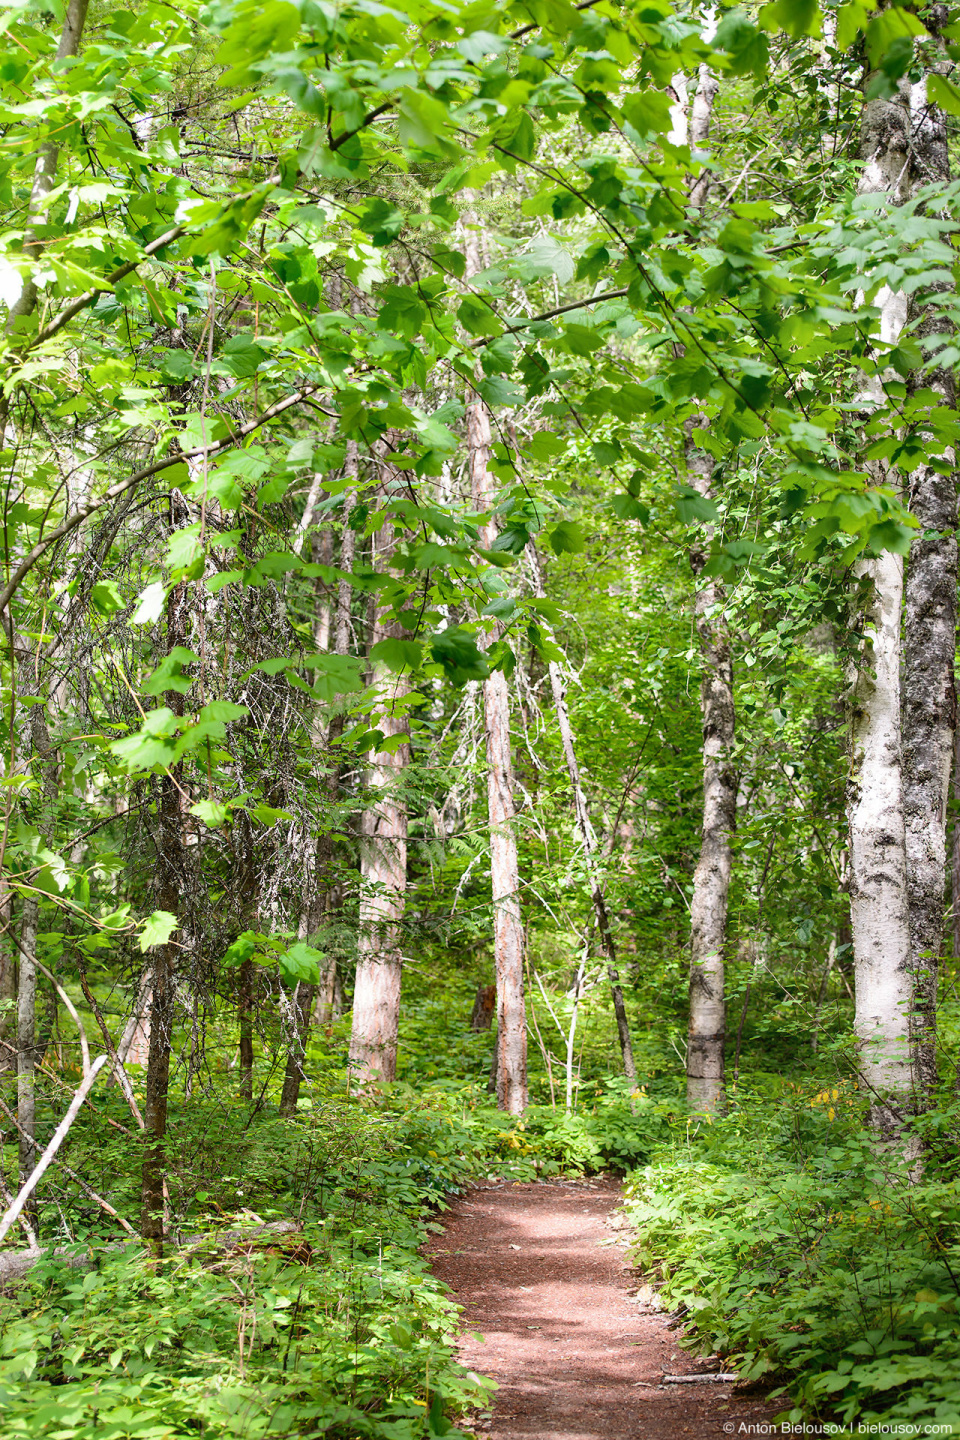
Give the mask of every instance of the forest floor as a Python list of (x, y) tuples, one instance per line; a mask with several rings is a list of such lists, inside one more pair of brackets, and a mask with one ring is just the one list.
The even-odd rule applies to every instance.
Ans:
[(719, 1372), (719, 1362), (698, 1360), (679, 1348), (671, 1316), (658, 1310), (655, 1292), (626, 1260), (615, 1211), (621, 1194), (614, 1180), (578, 1181), (476, 1185), (446, 1213), (443, 1230), (425, 1247), (434, 1271), (464, 1306), (458, 1352), (462, 1364), (497, 1381), (491, 1419), (471, 1422), (492, 1440), (624, 1440), (773, 1433), (772, 1417), (785, 1408), (717, 1382), (662, 1386), (662, 1375)]

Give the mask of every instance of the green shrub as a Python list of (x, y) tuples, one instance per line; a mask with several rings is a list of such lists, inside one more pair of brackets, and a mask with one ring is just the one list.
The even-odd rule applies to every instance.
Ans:
[(933, 1158), (919, 1184), (892, 1155), (879, 1152), (863, 1128), (863, 1106), (855, 1089), (840, 1087), (780, 1102), (744, 1105), (711, 1124), (697, 1124), (627, 1181), (627, 1212), (637, 1229), (636, 1260), (659, 1271), (668, 1302), (687, 1307), (695, 1343), (728, 1356), (746, 1379), (772, 1378), (793, 1397), (792, 1420), (811, 1414), (844, 1422), (960, 1425), (960, 1200), (955, 1183)]

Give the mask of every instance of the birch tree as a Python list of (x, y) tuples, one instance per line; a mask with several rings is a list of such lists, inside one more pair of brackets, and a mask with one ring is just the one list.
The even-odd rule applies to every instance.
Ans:
[[(516, 835), (509, 682), (503, 669), (496, 669), (482, 682), (493, 909), (493, 942), (497, 990), (496, 1087), (498, 1107), (511, 1113), (521, 1114), (527, 1106), (527, 1041), (524, 984), (524, 937), (520, 898), (520, 877)], [(468, 400), (465, 423), (472, 505), (482, 515), (480, 544), (489, 550), (496, 539), (494, 480), (488, 469), (491, 451), (490, 412), (477, 392)], [(474, 211), (465, 213), (465, 275), (468, 280), (483, 270), (482, 235)]]
[[(695, 579), (694, 617), (700, 651), (703, 776), (703, 811), (700, 850), (693, 881), (687, 1053), (687, 1102), (692, 1110), (716, 1111), (722, 1105), (724, 1089), (724, 1053), (726, 1020), (724, 966), (728, 901), (732, 866), (732, 839), (736, 821), (737, 778), (732, 758), (735, 736), (732, 649), (724, 615), (724, 587), (714, 579), (702, 579), (713, 529), (706, 525), (702, 542), (691, 548), (690, 561)], [(705, 158), (718, 82), (706, 64), (700, 65), (692, 101), (682, 74), (674, 78), (675, 103), (671, 108), (671, 140), (680, 146), (689, 142), (693, 154)], [(691, 487), (707, 503), (713, 500), (713, 459), (697, 442), (696, 433), (709, 425), (707, 414), (697, 413), (684, 423), (685, 474)], [(707, 200), (710, 172), (704, 165), (689, 182), (690, 203), (702, 212)], [(706, 35), (712, 36), (716, 27), (712, 10), (703, 25)]]
[[(947, 808), (956, 716), (955, 672), (958, 574), (956, 473), (952, 448), (945, 450), (927, 433), (924, 459), (909, 476), (907, 499), (921, 530), (912, 541), (906, 563), (904, 622), (903, 691), (904, 804), (909, 938), (908, 968), (916, 983), (913, 1002), (915, 1079), (920, 1103), (929, 1103), (937, 1080), (936, 1011), (944, 926), (944, 889), (947, 858)], [(929, 98), (925, 76), (910, 88), (911, 183), (914, 192), (933, 181), (948, 182), (950, 169), (945, 115)], [(954, 375), (941, 367), (931, 373), (913, 372), (910, 389), (915, 395), (928, 389), (933, 403), (956, 410)], [(929, 302), (910, 305), (917, 336), (927, 340), (950, 331), (947, 322), (937, 317)], [(942, 280), (933, 289), (934, 297), (945, 288)]]
[[(862, 1074), (873, 1098), (873, 1122), (884, 1135), (899, 1131), (912, 1094), (909, 1030), (913, 983), (909, 959), (910, 950), (901, 717), (901, 613), (903, 598), (903, 558), (889, 549), (859, 562), (855, 572), (864, 593), (862, 619), (863, 639), (851, 696), (851, 763), (847, 802), (850, 839), (850, 901), (855, 970), (856, 1030), (860, 1042)], [(861, 135), (862, 174), (858, 192), (886, 197), (890, 204), (902, 204), (909, 194), (911, 127), (908, 86), (902, 85), (893, 99), (865, 99)], [(906, 298), (884, 286), (875, 300), (880, 312), (879, 337), (884, 345), (895, 345), (907, 317)], [(866, 408), (883, 402), (879, 379), (870, 377), (864, 397)]]

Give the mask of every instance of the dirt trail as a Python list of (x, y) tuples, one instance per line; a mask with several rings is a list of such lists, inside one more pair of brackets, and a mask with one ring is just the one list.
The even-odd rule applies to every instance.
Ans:
[(636, 1437), (716, 1436), (754, 1433), (780, 1409), (756, 1398), (735, 1396), (731, 1386), (715, 1383), (661, 1386), (661, 1376), (719, 1369), (695, 1360), (680, 1349), (669, 1318), (628, 1293), (638, 1282), (608, 1221), (619, 1200), (619, 1187), (611, 1181), (503, 1184), (474, 1187), (445, 1217), (445, 1230), (426, 1247), (435, 1273), (453, 1290), (464, 1309), (459, 1354), (463, 1364), (498, 1381), (489, 1433), (491, 1440), (632, 1440)]

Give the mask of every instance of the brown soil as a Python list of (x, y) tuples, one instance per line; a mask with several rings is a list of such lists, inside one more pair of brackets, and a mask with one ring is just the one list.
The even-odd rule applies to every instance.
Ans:
[(619, 1187), (609, 1179), (596, 1181), (482, 1185), (472, 1189), (444, 1218), (445, 1229), (426, 1246), (434, 1272), (455, 1294), (463, 1309), (459, 1356), (464, 1366), (497, 1380), (492, 1419), (472, 1422), (494, 1440), (620, 1440), (771, 1433), (770, 1420), (783, 1407), (738, 1393), (728, 1384), (661, 1385), (663, 1373), (680, 1374), (720, 1370), (719, 1362), (698, 1361), (680, 1348), (670, 1315), (658, 1312), (655, 1294), (625, 1260), (622, 1235), (609, 1224), (620, 1197)]

